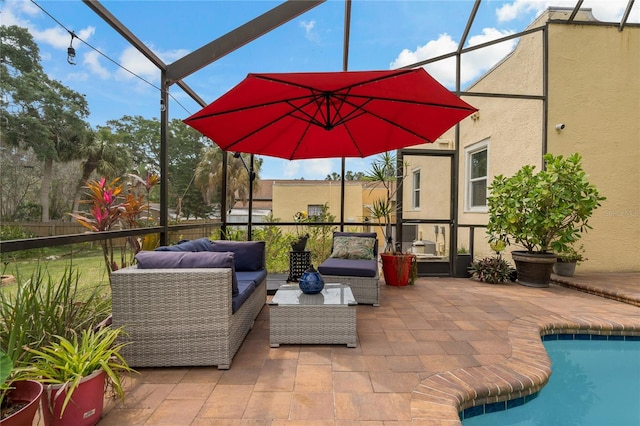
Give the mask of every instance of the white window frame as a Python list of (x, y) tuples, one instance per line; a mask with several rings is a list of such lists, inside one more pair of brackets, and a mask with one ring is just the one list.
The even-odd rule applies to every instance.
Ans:
[[(487, 189), (489, 185), (488, 179), (489, 169), (489, 140), (487, 139), (465, 148), (465, 160), (466, 164), (465, 173), (465, 212), (475, 212), (484, 213), (488, 212), (488, 207), (486, 204), (483, 206), (473, 206), (472, 203), (473, 196), (472, 185), (473, 183), (484, 179), (487, 184)], [(472, 160), (473, 155), (486, 150), (487, 160), (487, 176), (471, 179), (472, 173)], [(487, 190), (487, 196), (488, 194), (488, 188)]]
[[(421, 170), (419, 168), (412, 170), (412, 191), (411, 195), (412, 205), (412, 209), (419, 210), (421, 206), (420, 200), (421, 184)], [(416, 174), (417, 176), (417, 188), (416, 185)]]

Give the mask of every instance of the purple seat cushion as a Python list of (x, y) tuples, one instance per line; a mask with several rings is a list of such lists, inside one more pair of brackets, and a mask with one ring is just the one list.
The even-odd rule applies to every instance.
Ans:
[(262, 269), (258, 271), (236, 271), (236, 275), (239, 282), (242, 281), (253, 281), (256, 285), (260, 284), (264, 280), (265, 280), (268, 274), (266, 269)]
[(265, 241), (241, 241), (217, 240), (212, 242), (212, 251), (217, 252), (233, 252), (235, 255), (235, 267), (237, 271), (256, 271), (264, 269), (265, 261), (264, 257), (265, 253)]
[(236, 275), (234, 263), (234, 253), (230, 252), (187, 252), (165, 251), (142, 251), (135, 255), (139, 269), (164, 269), (187, 268), (230, 268), (232, 272), (232, 296), (239, 294), (238, 281)]
[(211, 241), (207, 238), (200, 238), (200, 239), (180, 241), (180, 242), (174, 245), (168, 246), (162, 246), (155, 249), (155, 251), (174, 251), (191, 252), (212, 251), (212, 246)]
[(377, 260), (361, 260), (333, 258), (329, 258), (317, 267), (318, 271), (323, 275), (351, 276), (358, 277), (376, 277), (378, 266)]
[(239, 294), (232, 296), (232, 313), (235, 313), (249, 297), (255, 289), (257, 285), (252, 281), (244, 281), (240, 280), (238, 286), (239, 284)]

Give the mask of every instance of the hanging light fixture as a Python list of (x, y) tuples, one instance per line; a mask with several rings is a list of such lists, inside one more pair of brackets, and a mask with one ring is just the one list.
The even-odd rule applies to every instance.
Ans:
[(76, 37), (74, 33), (74, 32), (69, 31), (70, 36), (71, 34), (71, 39), (70, 44), (67, 50), (68, 51), (67, 62), (71, 65), (76, 65), (76, 54), (75, 49), (72, 44), (75, 37)]

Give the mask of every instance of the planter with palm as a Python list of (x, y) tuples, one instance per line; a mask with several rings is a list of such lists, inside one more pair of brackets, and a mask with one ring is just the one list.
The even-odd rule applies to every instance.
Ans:
[(392, 232), (392, 221), (396, 216), (397, 210), (396, 195), (402, 183), (397, 181), (396, 174), (397, 163), (395, 154), (387, 152), (379, 155), (372, 163), (371, 170), (367, 172), (365, 179), (383, 187), (385, 196), (375, 199), (369, 208), (371, 217), (381, 227), (385, 241), (384, 251), (380, 253), (386, 285), (403, 286), (414, 283), (417, 273), (416, 255), (401, 252), (398, 247), (394, 247)]

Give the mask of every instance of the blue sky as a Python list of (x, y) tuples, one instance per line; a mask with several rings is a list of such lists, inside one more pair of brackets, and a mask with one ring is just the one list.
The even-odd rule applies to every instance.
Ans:
[[(19, 25), (29, 29), (41, 50), (42, 62), (47, 73), (67, 86), (87, 96), (91, 113), (89, 121), (93, 127), (126, 115), (140, 115), (147, 118), (159, 117), (159, 71), (81, 1), (35, 0), (41, 9), (29, 0), (5, 0), (0, 3), (0, 24)], [(472, 0), (412, 1), (352, 0), (349, 70), (390, 69), (447, 53), (456, 49), (473, 5)], [(186, 78), (185, 82), (207, 102), (212, 102), (252, 72), (342, 71), (344, 2), (330, 0)], [(276, 6), (279, 2), (268, 1), (166, 0), (123, 1), (101, 1), (106, 8), (164, 61), (170, 63)], [(521, 30), (549, 6), (573, 7), (577, 0), (499, 1), (485, 0), (481, 5), (466, 44), (475, 45)], [(340, 161), (336, 159), (289, 161), (265, 157), (261, 178), (289, 178), (322, 179), (333, 171), (340, 172)], [(474, 81), (514, 48), (515, 40), (464, 56), (462, 70), (463, 88)], [(582, 7), (591, 8), (595, 17), (603, 21), (619, 21), (628, 0), (585, 0)], [(170, 91), (173, 98), (169, 106), (170, 118), (184, 119), (201, 108), (177, 87), (173, 86)], [(455, 79), (454, 61), (442, 61), (426, 68), (428, 72), (450, 89)], [(366, 171), (372, 161), (368, 159), (346, 159), (347, 170)], [(75, 67), (67, 63), (67, 51), (71, 38), (66, 29), (73, 31), (79, 37), (72, 42), (77, 54)], [(640, 2), (636, 2), (628, 22), (640, 22)]]

